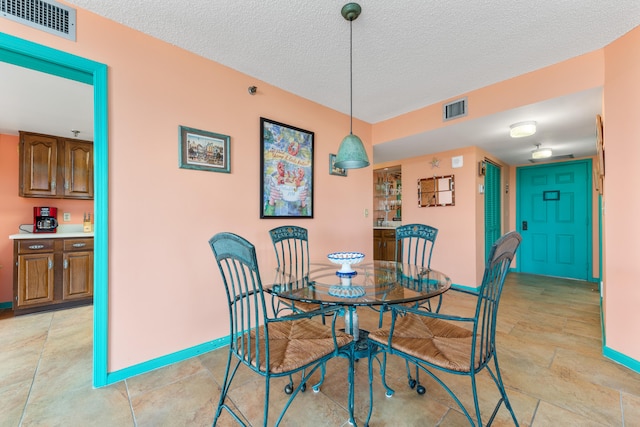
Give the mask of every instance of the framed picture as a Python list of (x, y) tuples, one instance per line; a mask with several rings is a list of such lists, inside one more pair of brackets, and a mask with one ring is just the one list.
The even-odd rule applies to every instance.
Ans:
[(329, 154), (329, 172), (331, 175), (346, 176), (347, 176), (347, 170), (342, 168), (339, 168), (335, 167), (336, 154)]
[(273, 121), (265, 118), (260, 118), (261, 157), (261, 181), (260, 218), (313, 218), (314, 133), (309, 131)]
[(230, 173), (230, 136), (204, 131), (183, 126), (179, 126), (179, 168), (194, 169), (226, 173)]

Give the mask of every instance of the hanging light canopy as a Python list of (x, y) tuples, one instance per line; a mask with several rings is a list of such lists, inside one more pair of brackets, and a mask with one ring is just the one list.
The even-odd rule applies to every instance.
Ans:
[(343, 139), (340, 145), (335, 162), (335, 167), (345, 169), (355, 169), (369, 166), (369, 160), (366, 151), (362, 142), (358, 136), (353, 134), (353, 72), (352, 59), (353, 55), (352, 30), (352, 22), (361, 14), (361, 8), (359, 4), (355, 3), (349, 3), (344, 5), (341, 11), (342, 16), (350, 22), (350, 134)]

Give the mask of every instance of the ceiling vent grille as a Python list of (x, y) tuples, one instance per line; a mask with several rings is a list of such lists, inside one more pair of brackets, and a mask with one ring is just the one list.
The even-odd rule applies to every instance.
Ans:
[(443, 121), (451, 120), (456, 118), (463, 117), (467, 115), (467, 97), (460, 99), (443, 105)]
[(45, 1), (39, 0), (0, 0), (0, 15), (6, 18), (46, 32), (60, 36), (73, 41), (76, 41), (76, 10), (52, 0)]

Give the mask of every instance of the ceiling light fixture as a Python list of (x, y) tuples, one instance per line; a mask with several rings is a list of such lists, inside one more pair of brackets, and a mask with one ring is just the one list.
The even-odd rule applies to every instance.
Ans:
[(548, 158), (552, 156), (552, 150), (549, 148), (540, 148), (540, 144), (536, 144), (536, 150), (533, 151), (531, 155), (532, 159), (541, 159)]
[(357, 19), (361, 12), (361, 8), (359, 4), (355, 3), (348, 3), (342, 7), (341, 13), (344, 18), (350, 22), (350, 134), (343, 139), (339, 147), (335, 162), (335, 167), (343, 169), (355, 169), (369, 166), (369, 160), (362, 141), (358, 136), (353, 134), (353, 59), (352, 22)]
[(528, 121), (524, 122), (521, 122), (510, 125), (510, 137), (515, 138), (527, 137), (536, 133), (536, 121)]

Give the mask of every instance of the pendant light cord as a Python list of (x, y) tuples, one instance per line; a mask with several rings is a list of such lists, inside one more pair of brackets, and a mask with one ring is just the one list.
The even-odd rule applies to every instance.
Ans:
[(350, 133), (352, 136), (353, 122), (353, 62), (352, 53), (353, 49), (352, 47), (353, 43), (352, 38), (352, 28), (353, 20), (350, 20)]

